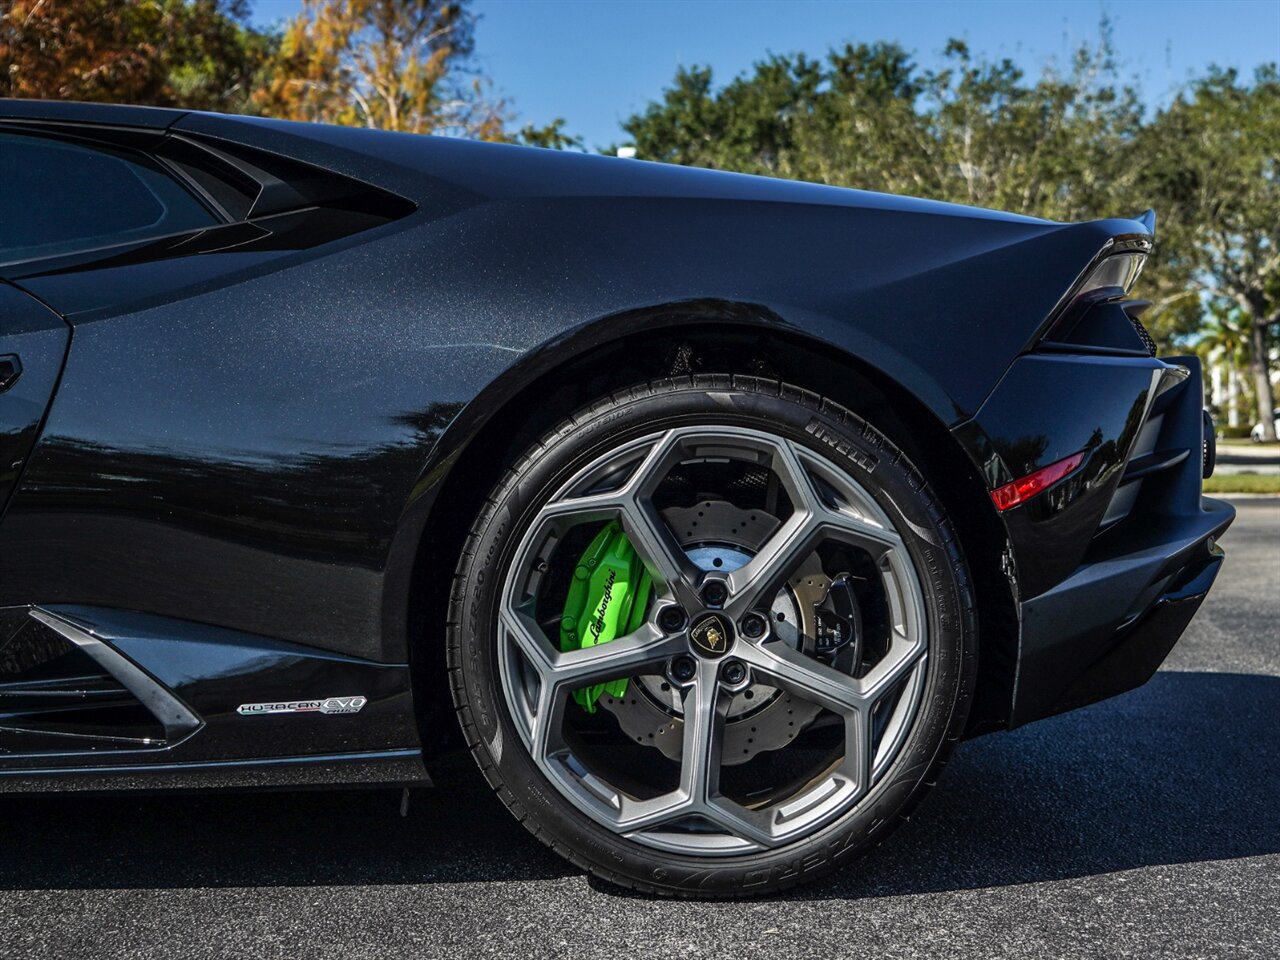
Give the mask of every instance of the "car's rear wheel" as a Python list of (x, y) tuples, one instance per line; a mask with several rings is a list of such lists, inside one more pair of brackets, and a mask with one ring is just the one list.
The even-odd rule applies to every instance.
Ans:
[(483, 772), (515, 815), (554, 849), (607, 880), (645, 890), (699, 896), (736, 896), (769, 891), (817, 876), (882, 839), (933, 783), (963, 728), (976, 671), (974, 608), (963, 554), (940, 503), (904, 455), (871, 425), (829, 401), (784, 384), (726, 375), (650, 383), (602, 399), (553, 430), (512, 467), (475, 523), (458, 567), (450, 613), (449, 664), (463, 731)]

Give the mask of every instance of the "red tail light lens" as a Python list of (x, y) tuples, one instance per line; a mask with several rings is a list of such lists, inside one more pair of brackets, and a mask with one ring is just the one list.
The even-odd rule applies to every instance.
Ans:
[(1084, 459), (1084, 452), (1079, 452), (993, 490), (991, 496), (996, 508), (1001, 511), (1007, 510), (1024, 502), (1065, 477), (1078, 468)]

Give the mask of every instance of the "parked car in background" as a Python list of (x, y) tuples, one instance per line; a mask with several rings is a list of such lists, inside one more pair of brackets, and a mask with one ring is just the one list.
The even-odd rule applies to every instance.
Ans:
[[(1250, 438), (1253, 442), (1258, 443), (1262, 442), (1264, 438), (1263, 423), (1260, 421), (1252, 427), (1250, 434)], [(1277, 435), (1280, 435), (1280, 408), (1273, 410), (1274, 422), (1274, 427)]]

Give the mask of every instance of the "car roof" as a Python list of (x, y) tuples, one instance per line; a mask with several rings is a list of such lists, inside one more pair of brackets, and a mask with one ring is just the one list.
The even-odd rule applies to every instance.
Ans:
[(189, 111), (155, 107), (67, 101), (12, 99), (0, 98), (0, 120), (40, 120), (57, 122), (90, 123), (114, 126), (129, 126), (153, 129), (166, 129)]

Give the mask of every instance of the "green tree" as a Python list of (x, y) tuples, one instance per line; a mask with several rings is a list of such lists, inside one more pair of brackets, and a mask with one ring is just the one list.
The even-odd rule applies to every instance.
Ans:
[(582, 151), (584, 147), (582, 137), (569, 134), (566, 129), (567, 121), (563, 118), (558, 117), (550, 123), (541, 127), (530, 124), (524, 125), (514, 137), (514, 141), (523, 145), (562, 150), (571, 149)]
[(1157, 115), (1142, 136), (1143, 175), (1162, 210), (1161, 238), (1168, 237), (1171, 257), (1187, 284), (1187, 296), (1237, 307), (1265, 439), (1276, 439), (1271, 412), (1276, 404), (1270, 381), (1269, 352), (1280, 324), (1280, 74), (1274, 64), (1258, 69), (1252, 84), (1242, 82), (1236, 71), (1213, 70)]
[(506, 105), (488, 97), (474, 58), (474, 16), (468, 11), (469, 0), (303, 0), (302, 11), (285, 29), (271, 76), (256, 98), (262, 110), (273, 116), (419, 133), (457, 133), (480, 139), (505, 139)]
[(1197, 331), (1193, 348), (1204, 364), (1226, 374), (1228, 396), (1217, 412), (1226, 412), (1228, 426), (1236, 426), (1243, 397), (1231, 389), (1240, 385), (1237, 371), (1248, 368), (1250, 359), (1248, 331), (1249, 323), (1238, 308), (1223, 302), (1211, 304), (1208, 317)]
[(828, 53), (821, 90), (812, 110), (807, 110), (796, 122), (793, 137), (793, 150), (784, 156), (783, 167), (787, 175), (818, 182), (934, 198), (943, 194), (935, 163), (936, 145), (932, 140), (927, 116), (916, 107), (925, 91), (926, 80), (903, 48), (893, 43), (849, 44)]
[(622, 123), (641, 158), (805, 179), (867, 189), (894, 191), (1060, 219), (1115, 215), (1115, 206), (1137, 192), (1128, 161), (1142, 118), (1135, 92), (1119, 83), (1105, 23), (1097, 48), (1081, 48), (1067, 73), (1048, 71), (1032, 82), (1009, 60), (991, 62), (975, 59), (963, 42), (951, 41), (942, 70), (921, 72), (904, 49), (894, 43), (846, 44), (818, 62), (802, 55), (771, 56), (717, 90), (710, 68), (682, 68), (661, 99)]
[(237, 112), (248, 110), (255, 80), (270, 56), (273, 39), (247, 26), (247, 0), (5, 0), (0, 3), (0, 87), (8, 97), (105, 101)]
[(812, 110), (824, 77), (821, 65), (802, 56), (771, 57), (755, 65), (753, 74), (736, 78), (721, 90), (715, 90), (711, 68), (699, 67), (678, 70), (672, 87), (664, 91), (662, 99), (623, 123), (623, 129), (630, 135), (640, 158), (667, 162), (773, 175), (786, 174), (781, 158), (794, 152), (792, 134), (797, 118)]
[(1132, 178), (1127, 175), (1131, 146), (1140, 127), (1141, 113), (1135, 92), (1119, 83), (1105, 21), (1098, 46), (1079, 48), (1067, 73), (1047, 70), (1033, 82), (1008, 59), (993, 63), (974, 60), (965, 44), (953, 40), (947, 49), (947, 66), (925, 78), (925, 111), (933, 145), (930, 156), (941, 198), (1059, 220), (1070, 220), (1139, 212), (1141, 207), (1129, 210)]

